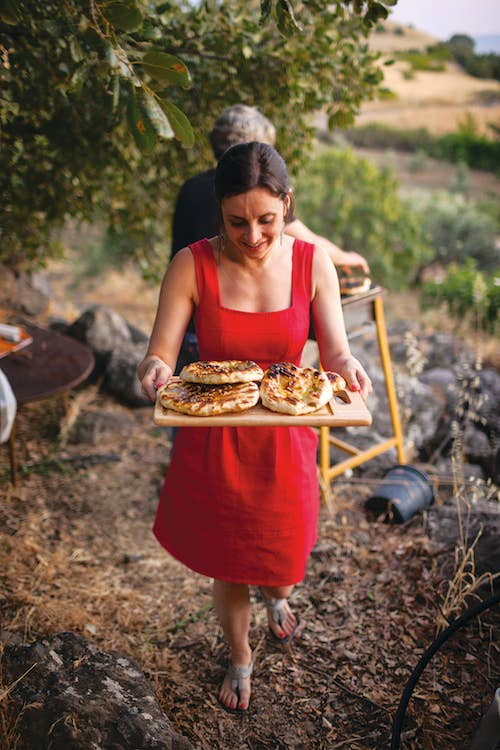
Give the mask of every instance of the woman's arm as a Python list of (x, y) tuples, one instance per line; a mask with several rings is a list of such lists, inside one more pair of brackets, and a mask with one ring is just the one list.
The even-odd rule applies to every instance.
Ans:
[(321, 363), (324, 369), (336, 372), (343, 376), (351, 390), (359, 391), (365, 400), (372, 389), (370, 379), (357, 359), (353, 357), (350, 351), (345, 328), (337, 274), (324, 249), (315, 247), (312, 270), (313, 295), (311, 304), (314, 327), (319, 348)]
[(157, 310), (152, 332), (146, 356), (136, 370), (144, 393), (154, 402), (157, 389), (166, 383), (173, 373), (184, 334), (197, 302), (197, 290), (194, 260), (190, 248), (184, 248), (175, 255), (166, 272), (161, 285)]
[(327, 254), (334, 265), (342, 267), (349, 273), (355, 268), (359, 268), (362, 273), (369, 274), (369, 267), (365, 258), (356, 252), (350, 251), (345, 251), (323, 236), (316, 234), (298, 219), (295, 219), (285, 226), (285, 233), (297, 238), (311, 243), (318, 247), (323, 247)]

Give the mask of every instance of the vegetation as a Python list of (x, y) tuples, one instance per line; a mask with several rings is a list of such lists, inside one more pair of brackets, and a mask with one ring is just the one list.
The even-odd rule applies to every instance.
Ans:
[(426, 128), (404, 129), (396, 128), (380, 123), (372, 123), (362, 126), (346, 129), (345, 135), (349, 142), (355, 146), (369, 148), (390, 148), (402, 151), (423, 151), (432, 157), (458, 163), (462, 162), (473, 168), (500, 173), (500, 141), (496, 128), (492, 127), (493, 139), (479, 134), (473, 116), (469, 114), (465, 116), (455, 132), (436, 136), (431, 135)]
[(444, 303), (453, 315), (472, 318), (471, 323), (477, 324), (492, 334), (497, 334), (500, 330), (500, 267), (495, 274), (486, 274), (478, 269), (476, 260), (469, 257), (463, 265), (450, 264), (443, 279), (439, 281), (432, 281), (425, 283), (422, 290), (421, 303), (424, 309)]
[(53, 233), (68, 216), (91, 220), (100, 212), (116, 235), (127, 233), (135, 254), (147, 265), (156, 252), (161, 252), (166, 223), (177, 188), (186, 176), (212, 161), (206, 134), (212, 120), (224, 107), (239, 102), (258, 105), (275, 123), (279, 134), (279, 147), (294, 170), (304, 159), (314, 134), (308, 116), (322, 107), (328, 114), (330, 126), (350, 123), (362, 100), (373, 95), (382, 77), (366, 41), (372, 26), (385, 17), (396, 0), (312, 0), (300, 6), (300, 15), (295, 16), (291, 0), (246, 0), (186, 2), (179, 0), (51, 0), (41, 3), (30, 0), (4, 0), (0, 8), (0, 119), (2, 146), (0, 153), (0, 191), (2, 195), (0, 260), (18, 268), (43, 263), (51, 252)]
[(452, 52), (444, 45), (435, 45), (437, 46), (427, 48), (427, 52), (423, 52), (416, 50), (398, 51), (393, 54), (395, 58), (409, 63), (411, 71), (422, 71), (441, 72), (445, 70), (447, 62), (452, 59)]
[(398, 180), (387, 170), (380, 170), (366, 159), (358, 158), (351, 149), (339, 149), (330, 147), (322, 150), (308, 166), (307, 173), (299, 180), (297, 188), (297, 205), (299, 214), (313, 230), (331, 239), (345, 249), (360, 252), (368, 259), (374, 278), (382, 283), (390, 277), (392, 288), (401, 287), (415, 280), (417, 270), (432, 257), (431, 249), (426, 242), (419, 216), (405, 205), (398, 196)]
[(423, 229), (428, 243), (433, 249), (433, 260), (446, 265), (450, 263), (462, 264), (470, 258), (474, 259), (481, 270), (493, 271), (498, 266), (498, 250), (495, 243), (498, 226), (492, 218), (481, 210), (473, 201), (469, 201), (461, 193), (434, 192), (422, 198), (413, 198), (412, 207), (421, 217)]
[(447, 42), (437, 45), (433, 49), (447, 48), (455, 60), (459, 64), (464, 68), (466, 72), (475, 77), (500, 80), (500, 55), (493, 53), (479, 55), (475, 53), (475, 43), (473, 39), (467, 35), (462, 34), (458, 34), (451, 37)]

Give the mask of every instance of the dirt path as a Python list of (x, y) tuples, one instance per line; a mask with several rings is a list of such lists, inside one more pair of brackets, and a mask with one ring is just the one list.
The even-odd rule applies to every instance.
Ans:
[[(367, 520), (362, 505), (374, 484), (353, 480), (336, 484), (334, 512), (322, 509), (318, 538), (305, 579), (292, 598), (301, 619), (301, 631), (291, 646), (282, 650), (268, 639), (263, 606), (254, 602), (251, 638), (257, 660), (249, 715), (236, 719), (220, 709), (215, 698), (226, 664), (226, 650), (211, 607), (210, 580), (194, 574), (170, 558), (154, 540), (151, 530), (159, 490), (169, 457), (169, 433), (152, 426), (150, 409), (128, 410), (89, 387), (74, 395), (72, 415), (78, 414), (79, 430), (68, 431), (60, 399), (26, 408), (20, 415), (18, 438), (24, 470), (18, 490), (8, 487), (4, 463), (0, 507), (0, 587), (1, 641), (32, 640), (46, 633), (71, 630), (85, 635), (105, 650), (118, 649), (135, 658), (153, 682), (166, 713), (198, 750), (217, 748), (332, 750), (339, 747), (361, 750), (388, 748), (391, 722), (406, 681), (421, 654), (435, 636), (440, 602), (447, 588), (446, 567), (451, 557), (433, 546), (427, 537), (425, 517), (418, 517), (402, 529)], [(464, 749), (500, 678), (497, 645), (492, 634), (500, 622), (491, 615), (460, 632), (426, 670), (408, 711), (406, 748)]]
[[(6, 449), (0, 454), (0, 645), (67, 630), (81, 633), (106, 650), (119, 649), (136, 660), (155, 685), (160, 702), (178, 731), (186, 735), (197, 750), (246, 748), (250, 750), (375, 750), (389, 747), (392, 720), (406, 682), (418, 659), (435, 637), (440, 608), (452, 569), (450, 553), (434, 547), (428, 537), (424, 515), (399, 528), (367, 519), (362, 505), (373, 489), (373, 481), (345, 480), (334, 485), (334, 508), (322, 507), (318, 539), (304, 581), (296, 590), (292, 601), (301, 618), (300, 632), (290, 647), (284, 649), (268, 639), (264, 607), (254, 601), (251, 637), (256, 664), (251, 705), (247, 716), (236, 718), (219, 709), (216, 697), (228, 656), (211, 607), (211, 581), (187, 570), (161, 550), (151, 532), (158, 495), (169, 458), (171, 434), (152, 425), (150, 408), (128, 410), (93, 386), (76, 391), (65, 416), (61, 397), (26, 407), (19, 413), (18, 448), (23, 469), (17, 490), (9, 486)], [(489, 614), (459, 633), (435, 658), (422, 677), (409, 708), (403, 749), (464, 750), (500, 679), (499, 648), (493, 637), (500, 618)], [(107, 303), (145, 331), (151, 326), (157, 291), (126, 269), (75, 287), (61, 265), (51, 267), (54, 295), (53, 314), (91, 302)]]

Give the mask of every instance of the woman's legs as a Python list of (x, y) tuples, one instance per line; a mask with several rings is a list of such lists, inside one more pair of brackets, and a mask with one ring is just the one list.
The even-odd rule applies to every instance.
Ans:
[[(277, 623), (273, 617), (271, 609), (267, 607), (267, 614), (269, 626), (275, 635), (279, 638), (285, 638), (291, 634), (296, 626), (297, 621), (287, 602), (284, 602), (282, 609), (285, 617), (281, 625)], [(294, 585), (279, 587), (259, 587), (265, 599), (287, 599), (292, 593)]]
[[(252, 656), (248, 638), (250, 625), (250, 616), (251, 612), (249, 590), (247, 585), (214, 580), (213, 592), (216, 612), (229, 645), (231, 662), (236, 666), (246, 667), (250, 664)], [(244, 679), (240, 690), (239, 698), (232, 688), (230, 675), (226, 675), (220, 690), (219, 697), (222, 703), (229, 708), (239, 708), (243, 710), (247, 708), (250, 696), (250, 677)]]

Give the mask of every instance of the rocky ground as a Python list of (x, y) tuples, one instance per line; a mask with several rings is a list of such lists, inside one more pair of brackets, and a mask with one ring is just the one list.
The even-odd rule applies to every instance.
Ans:
[[(374, 750), (390, 747), (392, 721), (411, 671), (446, 622), (475, 600), (465, 595), (480, 575), (471, 564), (466, 547), (436, 540), (425, 512), (400, 527), (367, 516), (364, 505), (380, 478), (359, 473), (334, 483), (330, 504), (323, 503), (318, 538), (305, 578), (294, 594), (293, 605), (302, 618), (298, 635), (289, 647), (276, 646), (267, 635), (265, 608), (254, 600), (251, 636), (256, 666), (249, 712), (240, 718), (226, 714), (219, 706), (216, 695), (225, 670), (227, 652), (211, 606), (211, 581), (192, 573), (166, 555), (150, 534), (158, 495), (169, 458), (171, 433), (153, 426), (150, 407), (128, 408), (101, 389), (99, 381), (73, 392), (66, 412), (62, 397), (24, 407), (19, 413), (17, 439), (21, 469), (18, 487), (9, 485), (6, 447), (0, 451), (0, 649), (66, 630), (83, 635), (103, 651), (117, 650), (134, 659), (151, 682), (162, 707), (176, 729), (197, 749), (302, 750)], [(433, 658), (415, 689), (405, 718), (402, 749), (465, 750), (500, 681), (498, 634), (499, 608), (459, 631)], [(491, 501), (495, 488), (450, 471), (437, 486), (436, 504), (462, 511), (480, 496)], [(0, 683), (0, 748), (16, 748), (16, 712)], [(151, 316), (151, 299), (145, 294), (142, 307), (136, 296), (133, 323), (145, 329)], [(92, 301), (111, 300), (105, 288)], [(482, 596), (491, 590), (485, 576)]]
[[(152, 425), (150, 408), (130, 410), (92, 387), (79, 390), (73, 397), (73, 414), (79, 413), (71, 428), (59, 398), (24, 409), (20, 415), (18, 437), (23, 467), (18, 488), (10, 488), (4, 467), (0, 513), (1, 643), (30, 642), (46, 634), (69, 630), (84, 635), (103, 650), (117, 649), (134, 658), (154, 684), (159, 701), (178, 732), (185, 735), (196, 748), (311, 748), (365, 750), (389, 747), (391, 723), (406, 682), (417, 661), (435, 637), (454, 568), (452, 551), (431, 541), (425, 513), (402, 527), (368, 519), (362, 505), (373, 489), (375, 479), (341, 481), (334, 486), (334, 507), (323, 506), (317, 543), (304, 581), (296, 590), (293, 603), (301, 618), (301, 630), (290, 648), (278, 647), (267, 637), (263, 607), (255, 601), (251, 634), (256, 663), (252, 702), (247, 716), (234, 718), (220, 709), (216, 696), (226, 663), (226, 650), (211, 607), (210, 581), (188, 571), (165, 554), (150, 534), (160, 484), (169, 460), (170, 435)], [(500, 679), (498, 643), (494, 636), (500, 622), (498, 614), (489, 613), (460, 632), (438, 653), (421, 678), (407, 712), (403, 748), (465, 748)], [(15, 748), (12, 723), (0, 723), (5, 748)], [(458, 594), (457, 612), (465, 605)]]

